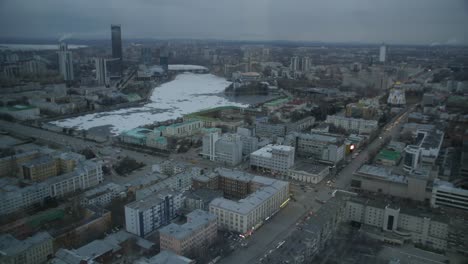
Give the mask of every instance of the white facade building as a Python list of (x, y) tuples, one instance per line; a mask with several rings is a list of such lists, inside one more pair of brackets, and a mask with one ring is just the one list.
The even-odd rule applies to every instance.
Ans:
[(318, 160), (335, 163), (337, 163), (344, 159), (345, 149), (344, 138), (338, 135), (315, 133), (307, 134), (309, 133), (296, 133), (287, 136), (286, 140), (293, 146), (295, 146), (296, 150), (299, 155), (307, 157), (312, 157)]
[(203, 139), (202, 155), (212, 161), (215, 161), (216, 155), (215, 156), (216, 148), (216, 142), (218, 141), (219, 137), (219, 132), (212, 132), (214, 133), (209, 133), (204, 136)]
[(226, 134), (216, 141), (215, 146), (215, 161), (234, 166), (238, 164), (242, 161), (242, 150), (243, 144), (241, 140), (241, 136), (236, 134)]
[(218, 228), (221, 229), (235, 231), (244, 234), (252, 232), (262, 224), (266, 220), (281, 209), (287, 202), (289, 198), (289, 183), (284, 181), (276, 180), (259, 176), (252, 178), (252, 183), (259, 186), (255, 191), (246, 198), (236, 201), (230, 200), (223, 198), (215, 198), (210, 204), (209, 211), (217, 216)]
[(290, 146), (280, 145), (268, 145), (250, 154), (250, 166), (253, 167), (267, 169), (273, 171), (281, 172), (285, 172), (294, 165), (295, 148)]
[(109, 84), (109, 79), (107, 67), (107, 60), (104, 58), (95, 58), (96, 79), (98, 85), (103, 85), (105, 86)]
[(348, 131), (352, 132), (356, 132), (360, 134), (368, 134), (378, 129), (378, 121), (374, 120), (370, 120), (351, 118), (341, 116), (333, 115), (327, 115), (326, 123), (328, 123), (332, 124), (337, 127), (340, 127)]
[(380, 47), (379, 58), (379, 62), (383, 63), (387, 60), (386, 59), (387, 48), (385, 44), (382, 44)]

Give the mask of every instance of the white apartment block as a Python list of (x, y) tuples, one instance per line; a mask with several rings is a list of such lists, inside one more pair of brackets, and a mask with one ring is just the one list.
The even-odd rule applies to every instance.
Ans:
[(241, 140), (241, 136), (236, 134), (224, 134), (221, 138), (216, 141), (215, 146), (215, 161), (225, 164), (229, 165), (234, 166), (238, 164), (242, 161), (242, 148), (243, 144)]
[(104, 207), (110, 204), (112, 200), (118, 197), (126, 197), (125, 187), (114, 183), (109, 183), (104, 185), (94, 188), (83, 193), (80, 203), (84, 206), (87, 205), (91, 205), (100, 206)]
[(341, 116), (333, 115), (328, 115), (326, 121), (326, 123), (328, 123), (332, 124), (337, 127), (341, 127), (347, 131), (354, 132), (361, 134), (368, 134), (378, 129), (378, 121), (374, 120), (370, 120), (351, 118)]
[(202, 155), (212, 161), (215, 161), (216, 155), (215, 156), (216, 148), (216, 142), (218, 141), (219, 137), (219, 133), (217, 132), (212, 132), (214, 133), (209, 133), (204, 136), (203, 137), (203, 144), (202, 151), (201, 155)]
[(166, 191), (148, 196), (143, 199), (130, 203), (125, 206), (125, 223), (127, 232), (143, 237), (156, 230), (161, 226), (169, 224), (171, 219), (172, 219), (176, 216), (176, 212), (183, 206), (183, 194), (179, 192)]
[(280, 145), (268, 145), (250, 154), (250, 165), (251, 167), (267, 169), (272, 171), (281, 172), (285, 172), (294, 165), (295, 148), (290, 146)]
[(284, 181), (276, 180), (264, 177), (257, 176), (252, 179), (252, 183), (258, 185), (258, 188), (251, 194), (245, 198), (237, 201), (230, 200), (223, 198), (215, 198), (210, 204), (209, 211), (217, 216), (218, 228), (221, 229), (235, 231), (244, 234), (252, 232), (261, 225), (266, 220), (281, 209), (287, 202), (289, 198), (289, 183)]

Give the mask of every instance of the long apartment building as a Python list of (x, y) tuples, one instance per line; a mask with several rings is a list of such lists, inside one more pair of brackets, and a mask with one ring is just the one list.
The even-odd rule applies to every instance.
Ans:
[(215, 214), (198, 209), (187, 214), (187, 222), (181, 225), (175, 224), (173, 223), (164, 227), (159, 230), (160, 238), (160, 246), (161, 250), (169, 250), (179, 255), (187, 256), (195, 252), (208, 249), (215, 241), (217, 236), (217, 219)]
[(0, 159), (0, 176), (7, 177), (16, 177), (33, 181), (42, 181), (55, 176), (73, 171), (76, 165), (80, 162), (85, 160), (85, 156), (71, 152), (57, 152), (51, 149), (43, 148), (42, 149), (34, 150), (6, 157)]
[(289, 199), (289, 183), (287, 182), (259, 176), (254, 176), (251, 180), (251, 187), (252, 193), (246, 197), (237, 201), (231, 200), (224, 198), (215, 198), (210, 204), (209, 211), (217, 216), (218, 227), (222, 229), (234, 231), (244, 234), (248, 234), (252, 232), (261, 225), (267, 219), (280, 210), (286, 204)]
[(126, 205), (125, 208), (125, 223), (127, 232), (143, 237), (158, 229), (161, 226), (169, 224), (171, 220), (175, 217), (177, 212), (183, 205), (183, 196), (181, 192), (170, 191), (166, 190), (146, 197)]
[(285, 172), (294, 165), (295, 149), (294, 147), (282, 145), (268, 145), (250, 154), (250, 166), (254, 168), (261, 169), (265, 169), (276, 172)]
[(72, 172), (66, 173), (55, 177), (51, 177), (44, 181), (36, 183), (32, 183), (24, 187), (20, 187), (17, 179), (5, 178), (0, 183), (0, 199), (3, 203), (0, 203), (0, 214), (7, 214), (12, 213), (20, 209), (26, 209), (31, 207), (36, 204), (42, 204), (47, 197), (62, 197), (79, 190), (84, 190), (100, 184), (104, 181), (102, 169), (102, 164), (88, 160), (78, 163)]
[(308, 117), (295, 122), (283, 123), (277, 124), (268, 122), (267, 118), (263, 120), (258, 120), (255, 124), (255, 130), (256, 136), (263, 137), (270, 137), (275, 136), (282, 137), (289, 133), (302, 131), (307, 128), (313, 126), (315, 122), (315, 117)]
[(383, 241), (401, 244), (411, 241), (413, 243), (440, 250), (457, 251), (465, 254), (468, 253), (468, 237), (465, 232), (468, 231), (468, 225), (466, 221), (466, 215), (453, 215), (441, 210), (430, 209), (422, 205), (387, 200), (383, 197), (377, 195), (369, 198), (365, 197), (354, 197), (346, 202), (346, 213), (345, 218), (349, 221), (354, 221), (365, 225), (360, 229)]
[(307, 157), (311, 157), (326, 162), (337, 163), (344, 159), (345, 151), (345, 144), (343, 136), (325, 133), (292, 133), (287, 136), (285, 141), (287, 145), (294, 146), (296, 151), (299, 156)]
[(334, 115), (328, 115), (326, 120), (325, 122), (344, 129), (347, 131), (362, 134), (369, 134), (378, 129), (378, 121), (374, 120), (370, 120), (360, 119)]

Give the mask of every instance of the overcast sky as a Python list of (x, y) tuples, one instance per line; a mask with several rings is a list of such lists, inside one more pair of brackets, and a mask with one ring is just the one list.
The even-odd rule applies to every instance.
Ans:
[(66, 34), (78, 38), (88, 38), (99, 39), (110, 38), (110, 23), (122, 24), (122, 38), (205, 38), (247, 40), (298, 40), (315, 41), (426, 44), (435, 43), (468, 44), (468, 0), (72, 0), (0, 0), (0, 37), (58, 38)]

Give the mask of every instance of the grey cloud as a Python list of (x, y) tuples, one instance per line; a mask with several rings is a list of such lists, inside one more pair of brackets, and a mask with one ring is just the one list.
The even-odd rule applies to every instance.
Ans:
[(75, 38), (109, 38), (109, 24), (114, 23), (122, 24), (123, 37), (174, 38), (206, 38), (266, 40), (271, 39), (326, 41), (385, 42), (392, 43), (418, 43), (429, 44), (433, 42), (468, 44), (468, 35), (465, 28), (468, 23), (468, 3), (463, 0), (337, 0), (131, 0), (0, 0), (0, 37), (27, 37), (36, 38), (53, 37), (57, 38), (66, 33), (72, 32)]

